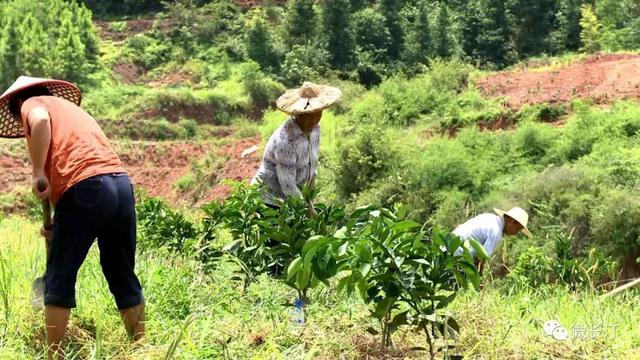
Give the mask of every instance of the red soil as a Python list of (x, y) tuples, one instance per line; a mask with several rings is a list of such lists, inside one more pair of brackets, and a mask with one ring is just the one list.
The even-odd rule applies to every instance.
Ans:
[[(173, 188), (175, 182), (190, 171), (192, 160), (197, 160), (213, 152), (225, 159), (225, 164), (217, 178), (221, 180), (234, 180), (239, 181), (252, 178), (259, 165), (260, 155), (256, 152), (244, 158), (239, 157), (243, 150), (260, 143), (259, 137), (238, 140), (230, 140), (228, 144), (220, 148), (210, 143), (200, 142), (174, 142), (152, 143), (147, 142), (121, 143), (116, 143), (115, 147), (132, 179), (135, 187), (149, 195), (162, 197), (172, 202), (190, 201), (188, 194), (182, 195), (175, 192)], [(10, 155), (0, 155), (0, 193), (6, 193), (18, 186), (30, 186), (31, 171), (29, 163)], [(230, 190), (226, 185), (218, 184), (211, 190), (211, 194), (202, 201), (209, 201), (226, 197)]]
[(131, 63), (122, 63), (113, 66), (112, 69), (113, 72), (120, 77), (123, 83), (129, 85), (136, 84), (141, 76), (144, 74), (144, 69), (143, 69), (135, 64)]
[(173, 24), (173, 21), (169, 19), (139, 19), (135, 20), (117, 21), (120, 22), (124, 22), (128, 25), (124, 31), (114, 31), (110, 26), (112, 22), (110, 21), (95, 20), (94, 23), (101, 38), (116, 41), (122, 41), (135, 35), (149, 31), (153, 26), (154, 22), (158, 20), (158, 27), (160, 31), (167, 32)]
[(241, 155), (243, 151), (253, 146), (259, 146), (261, 138), (257, 136), (252, 138), (242, 139), (235, 143), (230, 145), (224, 146), (219, 152), (220, 156), (225, 156), (228, 160), (222, 170), (222, 174), (219, 178), (221, 181), (212, 191), (207, 201), (225, 199), (230, 193), (231, 187), (223, 182), (226, 180), (232, 180), (237, 181), (250, 180), (255, 174), (261, 162), (261, 154), (258, 150), (242, 159)]
[(496, 97), (505, 97), (509, 107), (516, 109), (529, 104), (567, 102), (577, 98), (594, 100), (598, 103), (608, 103), (617, 98), (631, 98), (640, 99), (640, 54), (610, 54), (608, 55), (595, 55), (582, 62), (577, 63), (556, 70), (544, 71), (519, 70), (494, 74), (479, 80), (477, 84), (485, 96)]

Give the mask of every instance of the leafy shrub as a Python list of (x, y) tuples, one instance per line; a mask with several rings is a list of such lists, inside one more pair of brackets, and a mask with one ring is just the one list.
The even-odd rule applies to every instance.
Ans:
[(382, 126), (373, 124), (367, 125), (362, 124), (355, 128), (353, 136), (344, 136), (344, 141), (339, 144), (337, 152), (336, 186), (339, 196), (345, 199), (368, 188), (373, 179), (384, 179), (397, 161), (398, 156), (392, 145), (392, 141), (388, 132), (384, 130)]
[(640, 200), (635, 196), (629, 196), (628, 192), (623, 190), (614, 188), (606, 191), (603, 195), (600, 205), (594, 208), (593, 213), (593, 232), (595, 237), (600, 245), (608, 249), (617, 255), (630, 254), (636, 254), (637, 250), (640, 245)]
[(517, 287), (526, 286), (537, 288), (547, 284), (560, 284), (573, 291), (586, 287), (594, 290), (599, 281), (614, 279), (617, 269), (617, 263), (611, 258), (606, 256), (596, 248), (587, 249), (583, 251), (577, 251), (571, 250), (574, 244), (572, 235), (561, 231), (552, 234), (554, 245), (554, 252), (553, 256), (547, 254), (543, 247), (531, 247), (519, 257), (517, 265), (512, 272), (508, 275), (508, 279), (512, 285)]
[(270, 78), (260, 71), (259, 66), (255, 63), (248, 63), (243, 70), (242, 75), (242, 80), (244, 89), (255, 106), (262, 109), (269, 107), (284, 91), (285, 89), (282, 85)]
[(167, 62), (171, 57), (172, 47), (169, 41), (156, 39), (144, 34), (137, 34), (127, 40), (126, 45), (136, 56), (133, 61), (138, 65), (148, 70)]
[[(304, 274), (306, 264), (312, 263), (315, 256), (326, 257), (322, 250), (329, 248), (336, 258), (336, 268), (345, 272), (337, 286), (337, 292), (353, 293), (357, 291), (363, 300), (370, 305), (372, 314), (381, 324), (382, 341), (385, 346), (391, 346), (391, 334), (402, 325), (409, 325), (425, 333), (432, 359), (435, 352), (435, 339), (439, 337), (447, 338), (460, 329), (454, 319), (443, 314), (442, 310), (455, 298), (459, 287), (471, 283), (478, 289), (480, 277), (472, 262), (470, 250), (475, 248), (481, 258), (486, 258), (486, 253), (477, 241), (465, 242), (463, 256), (457, 256), (453, 254), (463, 243), (459, 238), (436, 231), (430, 234), (423, 233), (420, 224), (406, 219), (407, 211), (400, 207), (393, 210), (368, 208), (359, 209), (350, 215), (347, 225), (336, 232), (333, 237), (318, 237), (311, 240), (305, 246), (300, 262), (292, 264), (289, 273), (295, 273), (295, 264)], [(373, 333), (379, 333), (373, 329), (369, 329)], [(312, 271), (312, 266), (305, 271)]]
[(192, 139), (197, 137), (198, 133), (198, 125), (196, 121), (191, 119), (181, 119), (177, 125), (181, 126), (184, 131), (184, 138), (187, 139)]
[(140, 244), (143, 249), (160, 248), (164, 247), (171, 251), (179, 253), (191, 248), (195, 243), (198, 232), (196, 226), (181, 214), (172, 210), (163, 200), (151, 198), (143, 201), (137, 205), (137, 216), (140, 227)]
[(286, 53), (282, 67), (282, 76), (285, 80), (285, 84), (291, 87), (299, 86), (306, 81), (313, 81), (326, 73), (328, 61), (328, 53), (321, 47), (316, 44), (309, 43), (304, 45), (295, 45)]

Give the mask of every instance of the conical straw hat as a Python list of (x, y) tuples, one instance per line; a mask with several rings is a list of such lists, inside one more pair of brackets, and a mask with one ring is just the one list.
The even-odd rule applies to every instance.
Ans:
[(318, 85), (310, 82), (305, 82), (301, 88), (289, 90), (278, 99), (276, 105), (282, 111), (288, 114), (295, 115), (316, 112), (327, 108), (338, 102), (342, 96), (342, 92), (336, 87)]
[(47, 88), (51, 94), (65, 99), (77, 105), (81, 104), (81, 92), (77, 86), (67, 81), (50, 79), (38, 78), (24, 76), (20, 76), (0, 97), (0, 137), (5, 138), (17, 138), (24, 137), (24, 132), (23, 127), (19, 120), (14, 117), (10, 112), (9, 103), (13, 96), (22, 91), (37, 86), (41, 86)]
[(506, 212), (502, 210), (494, 208), (494, 211), (500, 216), (506, 215), (510, 217), (523, 226), (522, 232), (529, 237), (533, 237), (527, 227), (528, 219), (528, 213), (520, 207), (515, 207), (510, 210)]

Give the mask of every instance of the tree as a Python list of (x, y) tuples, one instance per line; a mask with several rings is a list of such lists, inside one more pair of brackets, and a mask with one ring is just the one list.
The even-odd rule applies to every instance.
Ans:
[(446, 4), (441, 4), (439, 7), (436, 19), (436, 24), (433, 41), (434, 45), (434, 54), (442, 58), (449, 58), (453, 53), (453, 48), (454, 46), (451, 34), (452, 33), (451, 24), (448, 7)]
[(260, 65), (261, 69), (274, 72), (279, 70), (280, 66), (279, 59), (274, 46), (272, 37), (261, 12), (257, 11), (249, 22), (248, 29), (246, 36), (246, 42), (248, 57)]
[(76, 7), (75, 22), (80, 31), (79, 35), (82, 42), (85, 46), (85, 57), (88, 61), (93, 63), (97, 62), (99, 54), (99, 39), (96, 33), (92, 18), (92, 13), (84, 6)]
[(463, 8), (460, 20), (460, 40), (463, 53), (467, 55), (467, 57), (474, 58), (477, 56), (478, 48), (479, 46), (478, 41), (483, 29), (483, 18), (482, 20), (483, 10), (481, 0), (470, 0)]
[(314, 8), (314, 0), (291, 0), (290, 2), (288, 15), (285, 24), (287, 39), (289, 46), (305, 44), (309, 41), (314, 39), (316, 27), (316, 16)]
[(353, 62), (355, 46), (352, 32), (350, 26), (350, 4), (348, 0), (325, 0), (323, 11), (323, 28), (326, 35), (327, 49), (330, 55), (330, 62), (333, 68), (346, 70), (352, 66)]
[(580, 24), (581, 12), (580, 8), (584, 0), (558, 0), (555, 18), (554, 30), (550, 33), (550, 48), (553, 53), (558, 53), (565, 50), (576, 51), (580, 48)]
[(402, 53), (404, 46), (404, 33), (401, 22), (400, 15), (402, 8), (402, 1), (398, 0), (380, 0), (380, 11), (385, 19), (385, 24), (389, 32), (391, 42), (388, 50), (388, 54), (391, 59), (398, 59)]
[(429, 10), (425, 1), (418, 6), (416, 17), (413, 24), (411, 24), (403, 57), (408, 66), (412, 66), (416, 64), (425, 64), (431, 52), (432, 41), (429, 17)]
[(20, 25), (19, 33), (21, 34), (20, 39), (20, 44), (18, 52), (19, 62), (19, 67), (25, 75), (40, 77), (47, 73), (48, 63), (49, 63), (47, 53), (48, 40), (42, 26), (32, 14), (27, 14)]
[(557, 9), (557, 0), (510, 0), (509, 11), (513, 17), (514, 29), (514, 41), (519, 57), (524, 58), (540, 54), (548, 51), (549, 47), (549, 37)]
[(72, 22), (72, 12), (68, 9), (64, 9), (61, 14), (61, 24), (58, 32), (59, 36), (54, 45), (52, 57), (52, 71), (54, 77), (75, 81), (82, 81), (85, 77), (86, 64), (85, 53), (85, 47), (81, 40), (79, 35), (80, 31)]
[(385, 25), (385, 17), (372, 8), (368, 8), (359, 11), (352, 16), (352, 24), (358, 52), (367, 52), (371, 55), (375, 62), (383, 62), (387, 60), (388, 52), (391, 46), (392, 40), (389, 29)]
[(0, 81), (2, 88), (7, 88), (21, 73), (19, 65), (20, 41), (20, 36), (18, 24), (16, 20), (17, 18), (16, 14), (8, 11), (4, 13), (9, 15), (5, 20), (4, 27), (0, 36)]
[(582, 30), (580, 34), (580, 38), (583, 45), (581, 50), (588, 53), (592, 53), (597, 51), (601, 48), (599, 43), (601, 26), (595, 14), (591, 5), (583, 5), (581, 9), (582, 19), (581, 17), (580, 24)]
[(485, 12), (481, 19), (481, 27), (480, 32), (477, 38), (477, 47), (474, 54), (482, 63), (495, 66), (500, 68), (512, 63), (515, 59), (516, 55), (514, 51), (512, 37), (506, 15), (506, 10), (504, 0), (483, 0), (483, 5)]

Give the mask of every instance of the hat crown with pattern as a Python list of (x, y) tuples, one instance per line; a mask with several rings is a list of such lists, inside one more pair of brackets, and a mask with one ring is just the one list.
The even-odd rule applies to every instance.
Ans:
[(18, 119), (11, 113), (9, 104), (12, 98), (19, 93), (28, 89), (39, 86), (45, 88), (53, 95), (67, 100), (79, 106), (82, 98), (80, 90), (75, 84), (62, 80), (49, 79), (24, 76), (20, 76), (0, 97), (0, 137), (7, 138), (17, 138), (24, 137), (24, 131), (19, 119)]

